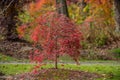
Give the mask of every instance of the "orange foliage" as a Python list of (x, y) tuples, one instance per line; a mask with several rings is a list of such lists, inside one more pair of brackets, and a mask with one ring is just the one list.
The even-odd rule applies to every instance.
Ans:
[(30, 10), (29, 8), (30, 13), (34, 12), (40, 9), (46, 1), (47, 0), (38, 0), (34, 3), (31, 3), (30, 6)]
[(90, 3), (90, 13), (91, 15), (89, 16), (94, 17), (95, 22), (97, 20), (101, 20), (104, 21), (102, 20), (107, 21), (113, 22), (112, 11), (113, 13), (112, 9), (113, 5), (112, 7), (112, 1), (110, 0), (85, 0), (89, 5)]
[(54, 0), (36, 0), (36, 2), (32, 2), (30, 5), (30, 6), (29, 10), (31, 14), (39, 10), (43, 7), (44, 4), (49, 4), (54, 3)]
[(20, 26), (17, 30), (19, 33), (19, 37), (22, 38), (25, 34), (25, 30), (27, 26), (25, 25)]
[(110, 0), (84, 0), (88, 3), (92, 5), (90, 6), (92, 6), (94, 11), (92, 11), (92, 12), (96, 12), (95, 11), (98, 12), (97, 10), (102, 9), (104, 9), (102, 10), (106, 13), (104, 14), (110, 14), (112, 6), (112, 1)]
[(89, 11), (89, 16), (87, 16), (82, 25), (83, 26), (85, 27), (79, 27), (83, 30), (84, 38), (85, 40), (91, 42), (95, 42), (95, 44), (98, 44), (102, 42), (105, 43), (103, 42), (108, 43), (104, 41), (107, 41), (107, 39), (111, 39), (112, 36), (113, 38), (113, 33), (112, 33), (115, 27), (114, 26), (115, 24), (113, 14), (113, 0), (86, 0), (84, 1), (88, 4), (89, 8), (88, 7)]

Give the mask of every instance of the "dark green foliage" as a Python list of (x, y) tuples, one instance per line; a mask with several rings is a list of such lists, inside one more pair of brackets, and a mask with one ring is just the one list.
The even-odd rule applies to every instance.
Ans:
[(107, 42), (107, 36), (103, 34), (105, 33), (102, 33), (98, 36), (96, 36), (95, 41), (96, 46), (102, 46), (106, 44)]
[(109, 51), (109, 52), (113, 54), (118, 58), (120, 58), (120, 48), (116, 48)]

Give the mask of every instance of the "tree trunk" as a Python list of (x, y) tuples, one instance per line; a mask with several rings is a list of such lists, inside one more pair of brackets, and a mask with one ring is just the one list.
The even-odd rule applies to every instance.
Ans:
[[(62, 14), (66, 16), (67, 17), (69, 17), (67, 5), (66, 0), (56, 0), (56, 7), (57, 5), (56, 9), (57, 7), (57, 12), (60, 14)], [(55, 69), (58, 69), (58, 56), (59, 56), (56, 52), (55, 59)], [(56, 38), (56, 51), (57, 49), (57, 36)]]
[(119, 32), (120, 32), (120, 0), (114, 0), (114, 10), (115, 14), (116, 26), (116, 31)]
[(56, 53), (55, 58), (55, 69), (58, 69), (58, 55)]
[(8, 9), (9, 11), (7, 12), (9, 12), (7, 16), (6, 15), (7, 21), (7, 26), (8, 24), (7, 30), (8, 30), (6, 35), (6, 39), (11, 40), (18, 38), (16, 29), (17, 25), (16, 27), (17, 20), (16, 22), (15, 18), (18, 14), (18, 12), (15, 7), (15, 3)]
[(80, 65), (79, 60), (80, 59), (76, 58), (74, 60), (76, 63), (76, 65)]
[(16, 22), (15, 18), (18, 14), (18, 11), (16, 5), (18, 2), (17, 0), (11, 1), (13, 0), (8, 0), (6, 2), (6, 0), (2, 2), (2, 0), (0, 5), (1, 7), (0, 6), (1, 10), (2, 12), (3, 10), (3, 14), (0, 14), (1, 15), (4, 17), (2, 21), (5, 23), (7, 23), (2, 26), (2, 28), (3, 26), (5, 30), (6, 30), (4, 34), (5, 38), (5, 39), (10, 40), (18, 39), (16, 28), (16, 24), (17, 20)]
[[(58, 55), (59, 57), (58, 53), (56, 53), (55, 56), (55, 69), (58, 69)], [(56, 52), (58, 48), (57, 44), (58, 40), (57, 36), (55, 37), (56, 43), (56, 47), (55, 50), (56, 48)]]
[(69, 17), (67, 5), (66, 0), (56, 0), (57, 10), (59, 14), (63, 14), (68, 17)]

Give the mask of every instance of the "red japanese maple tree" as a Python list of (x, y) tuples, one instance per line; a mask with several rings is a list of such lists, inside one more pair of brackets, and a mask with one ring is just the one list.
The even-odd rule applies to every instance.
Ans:
[(57, 68), (57, 61), (59, 60), (57, 60), (59, 56), (66, 54), (70, 55), (77, 63), (78, 65), (79, 63), (79, 61), (80, 51), (79, 51), (81, 47), (80, 42), (82, 38), (82, 34), (81, 33), (78, 29), (76, 25), (68, 18), (63, 15), (59, 14), (58, 14), (55, 12), (49, 12), (37, 18), (34, 22), (29, 25), (26, 25), (27, 26), (29, 27), (26, 27), (25, 28), (25, 24), (23, 27), (20, 27), (20, 31), (24, 27), (24, 31), (22, 31), (22, 36), (23, 36), (25, 29), (29, 28), (30, 27), (34, 27), (30, 30), (29, 29), (29, 33), (31, 37), (31, 40), (36, 44), (41, 44), (42, 49), (43, 49), (42, 51), (38, 50), (35, 50), (34, 54), (32, 56), (32, 60), (40, 62), (42, 62), (42, 60), (46, 59), (55, 60), (55, 68)]
[[(50, 13), (50, 11), (45, 14), (41, 15), (38, 17), (32, 22), (28, 25), (24, 25), (19, 28), (18, 30), (20, 34), (20, 37), (23, 37), (26, 33), (30, 35), (30, 39), (36, 44), (34, 45), (40, 44), (42, 48), (42, 50), (35, 50), (33, 54), (29, 57), (34, 61), (41, 62), (45, 59), (54, 60), (55, 62), (55, 68), (57, 68), (58, 58), (58, 57), (62, 55), (67, 54), (73, 58), (77, 63), (78, 65), (79, 63), (79, 61), (80, 51), (79, 51), (81, 47), (80, 42), (82, 38), (82, 34), (81, 33), (79, 29), (78, 31), (77, 25), (68, 18), (61, 14), (56, 13), (58, 12), (52, 11)], [(42, 4), (45, 3), (45, 0), (38, 0), (40, 4), (37, 5), (39, 5), (38, 8), (41, 7)]]

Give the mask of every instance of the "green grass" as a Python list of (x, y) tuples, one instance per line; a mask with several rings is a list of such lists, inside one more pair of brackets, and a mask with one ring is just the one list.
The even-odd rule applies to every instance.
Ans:
[[(103, 75), (106, 77), (103, 79), (99, 79), (102, 80), (120, 80), (120, 64), (115, 65), (107, 64), (106, 63), (110, 63), (115, 64), (119, 62), (111, 61), (102, 61), (104, 60), (100, 61), (102, 60), (98, 61), (87, 61), (88, 64), (89, 63), (95, 63), (95, 62), (99, 63), (103, 63), (105, 62), (105, 65), (103, 65), (97, 64), (99, 65), (94, 64), (88, 65), (82, 64), (81, 66), (77, 66), (72, 64), (66, 64), (63, 66), (60, 65), (60, 63), (58, 67), (61, 68), (69, 69), (74, 70), (80, 70), (90, 72), (98, 73)], [(0, 72), (1, 72), (6, 75), (13, 75), (23, 73), (28, 72), (32, 70), (34, 65), (32, 64), (0, 64)], [(7, 56), (0, 54), (0, 62), (8, 62), (15, 61), (19, 61), (18, 59)], [(62, 62), (67, 62), (65, 63), (70, 62), (75, 62), (68, 56), (63, 56), (62, 58), (61, 56), (59, 60)], [(49, 65), (42, 66), (41, 68), (52, 68), (55, 66), (51, 64), (47, 64)], [(87, 60), (83, 61), (84, 62), (86, 62), (86, 61)]]
[[(22, 60), (18, 59), (8, 56), (4, 55), (0, 53), (0, 62), (25, 62), (30, 60), (28, 59), (24, 60), (26, 59), (23, 60), (22, 58)], [(61, 61), (59, 62), (75, 62), (71, 59), (72, 58), (66, 55), (64, 56), (60, 56), (59, 60)], [(48, 63), (48, 60), (47, 61)], [(46, 62), (46, 61), (45, 60), (45, 62)]]
[(30, 60), (24, 59), (18, 59), (8, 56), (4, 55), (0, 53), (0, 62), (28, 62)]
[(2, 54), (0, 54), (0, 62), (5, 62), (16, 61), (18, 59), (10, 57)]
[(74, 62), (74, 61), (70, 56), (66, 55), (62, 56), (60, 56), (59, 59), (61, 62)]
[[(120, 80), (120, 65), (115, 65), (117, 66), (113, 65), (84, 65), (78, 66), (71, 64), (66, 64), (63, 66), (62, 67), (60, 63), (59, 65), (59, 68), (62, 68), (74, 70), (80, 70), (88, 72), (92, 72), (101, 74), (105, 76), (104, 80)], [(33, 65), (31, 64), (18, 64), (20, 65), (12, 64), (4, 64), (0, 65), (0, 72), (4, 73), (6, 75), (13, 75), (22, 73), (27, 72), (32, 70)], [(55, 66), (51, 64), (47, 64), (49, 65), (42, 66), (42, 68), (52, 68)], [(104, 79), (99, 79), (102, 80)]]
[[(21, 59), (17, 59), (9, 56), (4, 55), (0, 53), (0, 62), (29, 62), (29, 59), (23, 59), (25, 60)], [(59, 57), (59, 62), (63, 62), (67, 63), (71, 62), (75, 62), (70, 56), (66, 55), (62, 56)], [(98, 61), (96, 62), (100, 61), (98, 62), (104, 62), (106, 60), (89, 60), (92, 61)], [(81, 58), (80, 58), (80, 61), (84, 62), (89, 61)], [(52, 62), (47, 60), (46, 60), (45, 62)], [(110, 62), (112, 61), (108, 60), (106, 61)], [(113, 60), (113, 62), (114, 62), (114, 61)]]
[(120, 80), (120, 65), (118, 66), (104, 65), (90, 65), (88, 66), (84, 65), (80, 67), (80, 70), (91, 72), (99, 73), (100, 74), (104, 75), (106, 79), (103, 80)]
[(27, 72), (32, 70), (33, 65), (31, 64), (1, 64), (0, 67), (0, 72), (1, 72), (6, 75), (13, 75)]
[[(64, 67), (61, 67), (59, 64), (59, 68), (62, 68), (74, 70), (80, 70), (88, 72), (92, 72), (101, 74), (105, 76), (104, 80), (120, 80), (120, 65), (115, 66), (113, 65), (83, 65), (79, 66), (67, 64), (68, 65), (64, 65)], [(45, 66), (45, 68), (49, 68), (54, 66), (52, 65), (49, 65)], [(102, 80), (103, 80), (103, 79), (102, 78)]]
[[(67, 62), (65, 63), (70, 62), (75, 62), (70, 56), (66, 55), (62, 56), (60, 56), (59, 59), (60, 62)], [(102, 62), (106, 62), (106, 61), (110, 62), (112, 62), (110, 61), (115, 62), (111, 60), (105, 60), (99, 59), (96, 59), (92, 60), (89, 61), (95, 61), (99, 62), (97, 61)], [(87, 59), (83, 59), (81, 56), (79, 60), (83, 62), (87, 62), (85, 61), (89, 62), (88, 61)]]

